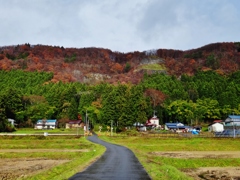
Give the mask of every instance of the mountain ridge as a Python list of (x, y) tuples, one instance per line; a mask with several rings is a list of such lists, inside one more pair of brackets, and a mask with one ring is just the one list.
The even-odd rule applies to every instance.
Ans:
[(228, 74), (239, 70), (240, 66), (240, 42), (223, 42), (221, 43), (213, 43), (194, 49), (186, 50), (162, 49), (150, 50), (141, 52), (137, 51), (126, 53), (114, 52), (109, 49), (91, 47), (87, 48), (66, 48), (58, 46), (38, 45), (31, 45), (28, 43), (20, 45), (6, 46), (0, 47), (0, 70), (6, 70), (21, 69), (25, 71), (38, 71), (53, 72), (53, 77), (52, 82), (56, 82), (60, 81), (65, 82), (78, 82), (92, 84), (99, 83), (103, 81), (111, 83), (129, 83), (136, 84), (140, 82), (145, 73), (163, 73), (179, 77), (183, 74), (193, 75), (195, 73), (200, 70), (213, 70), (221, 74)]

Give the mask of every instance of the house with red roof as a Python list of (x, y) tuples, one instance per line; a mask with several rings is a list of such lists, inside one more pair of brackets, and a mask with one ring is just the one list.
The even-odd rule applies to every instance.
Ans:
[(145, 126), (150, 127), (158, 127), (159, 125), (159, 120), (155, 114), (154, 116), (146, 121)]
[(81, 120), (69, 120), (66, 124), (65, 128), (67, 129), (72, 128), (84, 127), (84, 122)]

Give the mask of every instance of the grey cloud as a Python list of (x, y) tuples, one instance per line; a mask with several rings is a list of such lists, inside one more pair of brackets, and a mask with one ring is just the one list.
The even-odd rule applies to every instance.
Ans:
[(133, 0), (129, 1), (125, 0), (79, 0), (20, 0), (0, 0), (0, 26), (1, 30), (0, 37), (0, 46), (24, 43), (37, 44), (57, 45), (67, 47), (75, 47), (79, 48), (86, 47), (101, 47), (110, 49), (114, 51), (119, 51), (124, 52), (163, 48), (180, 49), (187, 49), (196, 48), (204, 45), (210, 43), (225, 41), (239, 41), (240, 36), (238, 32), (240, 24), (238, 18), (240, 15), (239, 9), (240, 3), (238, 0), (201, 0)]

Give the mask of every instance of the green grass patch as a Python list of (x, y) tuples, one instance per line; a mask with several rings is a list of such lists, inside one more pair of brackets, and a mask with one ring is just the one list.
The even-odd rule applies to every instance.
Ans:
[(139, 137), (115, 136), (111, 137), (103, 136), (99, 138), (104, 140), (115, 144), (119, 144), (127, 147), (133, 151), (139, 160), (143, 165), (149, 174), (153, 179), (177, 180), (188, 179), (192, 179), (191, 177), (187, 177), (181, 170), (190, 168), (192, 169), (202, 167), (226, 167), (230, 166), (234, 167), (238, 167), (240, 163), (240, 158), (200, 158), (180, 158), (164, 157), (159, 155), (153, 152), (160, 152), (179, 151), (183, 152), (202, 151), (202, 152), (207, 151), (240, 151), (240, 139), (218, 138), (169, 138)]
[(155, 63), (157, 64), (145, 64), (138, 66), (137, 71), (138, 69), (138, 71), (142, 69), (149, 70), (156, 70), (157, 71), (166, 70), (166, 68), (163, 64), (159, 64)]
[[(52, 129), (42, 129), (26, 128), (18, 128), (20, 129), (16, 129), (16, 131), (11, 133), (12, 134), (37, 134), (35, 135), (44, 134), (46, 132), (50, 134), (77, 134), (75, 135), (83, 134), (83, 128), (78, 128), (66, 129), (62, 128)], [(3, 134), (7, 134), (5, 133), (0, 133)]]
[(39, 136), (35, 135), (37, 136), (0, 136), (1, 144), (0, 150), (1, 149), (80, 149), (89, 148), (93, 145), (87, 142), (84, 137), (72, 136)]
[(144, 69), (158, 70), (165, 70), (165, 66), (164, 65), (156, 64), (146, 64), (141, 66), (143, 70)]
[(101, 156), (105, 151), (105, 147), (92, 143), (82, 136), (43, 136), (35, 135), (37, 136), (6, 136), (0, 136), (0, 140), (1, 144), (0, 149), (0, 159), (10, 159), (12, 158), (21, 160), (23, 158), (33, 158), (49, 160), (68, 160), (68, 162), (54, 167), (48, 170), (45, 170), (36, 175), (26, 177), (21, 179), (41, 180), (56, 179), (56, 180), (67, 179), (76, 173), (81, 171), (97, 158)]

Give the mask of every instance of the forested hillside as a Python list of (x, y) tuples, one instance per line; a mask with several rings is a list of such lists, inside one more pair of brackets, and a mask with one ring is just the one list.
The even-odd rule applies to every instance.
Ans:
[(169, 75), (164, 72), (146, 73), (138, 84), (126, 83), (120, 83), (114, 84), (106, 83), (88, 84), (77, 82), (53, 82), (54, 74), (45, 72), (29, 72), (21, 70), (10, 70), (12, 71), (0, 70), (0, 131), (13, 131), (12, 127), (7, 123), (7, 118), (12, 118), (16, 120), (17, 127), (32, 127), (38, 119), (58, 119), (60, 128), (69, 120), (76, 120), (79, 113), (84, 120), (87, 111), (91, 124), (111, 125), (111, 121), (121, 129), (126, 126), (130, 126), (135, 122), (145, 123), (147, 119), (153, 115), (153, 110), (156, 110), (156, 114), (160, 119), (160, 123), (181, 121), (186, 124), (197, 124), (214, 120), (215, 119), (224, 119), (230, 114), (240, 114), (240, 70), (226, 75), (219, 74), (219, 72), (211, 70), (205, 71), (196, 71), (195, 75), (183, 74), (181, 76)]
[(240, 42), (230, 42), (228, 43), (216, 43), (207, 45), (199, 48), (186, 51), (166, 49), (159, 49), (140, 52), (137, 51), (128, 53), (114, 52), (108, 49), (96, 48), (83, 48), (79, 49), (75, 48), (68, 48), (52, 46), (23, 44), (24, 45), (8, 46), (0, 47), (0, 70), (4, 70), (19, 69), (32, 72), (36, 71), (41, 72), (49, 72), (53, 73), (52, 83), (60, 81), (65, 82), (78, 82), (92, 84), (99, 83), (103, 81), (111, 83), (127, 83), (138, 84), (145, 73), (149, 74), (162, 72), (169, 75), (173, 75), (179, 77), (183, 74), (193, 75), (200, 70), (213, 70), (220, 74), (229, 74), (239, 70), (240, 66)]

